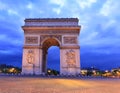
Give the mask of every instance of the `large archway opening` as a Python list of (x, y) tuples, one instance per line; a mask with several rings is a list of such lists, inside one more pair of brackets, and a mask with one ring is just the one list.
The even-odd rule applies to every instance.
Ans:
[[(47, 70), (48, 68), (53, 69), (54, 67), (54, 70), (60, 70), (60, 66), (59, 64), (60, 64), (60, 53), (58, 49), (59, 49), (60, 45), (59, 41), (57, 39), (53, 38), (49, 38), (45, 40), (42, 44), (42, 53), (43, 51), (42, 56), (42, 72), (46, 74), (47, 74)], [(56, 63), (57, 61), (58, 65), (55, 65), (55, 61)], [(59, 65), (59, 69), (58, 67), (57, 69), (58, 66)]]
[(60, 50), (58, 46), (52, 46), (48, 49), (47, 62), (47, 74), (51, 75), (55, 75), (59, 74), (60, 70)]

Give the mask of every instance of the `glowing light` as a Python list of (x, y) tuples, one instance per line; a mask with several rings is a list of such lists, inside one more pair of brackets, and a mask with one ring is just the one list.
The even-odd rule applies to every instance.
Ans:
[(8, 71), (10, 72), (14, 72), (15, 68), (12, 68)]
[(48, 73), (52, 72), (50, 71), (52, 70), (48, 70)]

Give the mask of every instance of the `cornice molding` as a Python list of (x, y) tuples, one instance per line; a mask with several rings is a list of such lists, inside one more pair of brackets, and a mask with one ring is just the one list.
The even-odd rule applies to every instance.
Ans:
[(57, 30), (55, 29), (63, 30), (67, 30), (65, 29), (70, 30), (68, 29), (73, 30), (73, 29), (80, 30), (81, 28), (81, 26), (22, 26), (22, 27), (24, 31), (27, 30)]
[(24, 45), (23, 48), (26, 49), (42, 49), (42, 47), (40, 46), (36, 46)]
[(78, 22), (79, 21), (78, 18), (28, 18), (23, 21), (28, 22), (59, 22), (57, 21), (62, 22), (67, 22), (65, 21), (69, 22), (67, 21), (72, 22)]
[(76, 46), (60, 46), (60, 49), (80, 49), (80, 46), (78, 45)]

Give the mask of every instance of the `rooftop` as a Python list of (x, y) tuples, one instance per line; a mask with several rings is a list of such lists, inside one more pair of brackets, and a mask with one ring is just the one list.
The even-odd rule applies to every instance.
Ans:
[(78, 18), (28, 18), (24, 20), (26, 21), (24, 22), (37, 22), (35, 21), (40, 22), (78, 22), (79, 21)]
[(78, 20), (79, 22), (78, 18), (28, 18), (26, 19), (25, 20), (25, 26), (37, 26), (41, 27), (48, 26), (46, 27), (51, 26), (58, 26), (56, 27), (61, 26), (78, 26)]

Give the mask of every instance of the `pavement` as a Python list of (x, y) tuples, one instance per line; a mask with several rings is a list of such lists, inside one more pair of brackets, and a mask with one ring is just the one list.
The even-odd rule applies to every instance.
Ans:
[(102, 78), (84, 78), (78, 77), (80, 78), (73, 77), (69, 78), (69, 77), (66, 78), (62, 77), (47, 77), (35, 76), (31, 76), (11, 75), (0, 75), (0, 93), (120, 93), (120, 79), (116, 79)]

